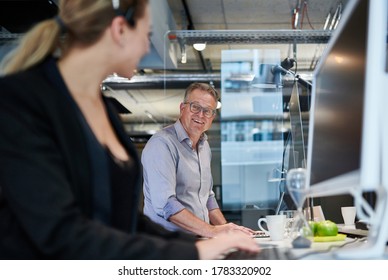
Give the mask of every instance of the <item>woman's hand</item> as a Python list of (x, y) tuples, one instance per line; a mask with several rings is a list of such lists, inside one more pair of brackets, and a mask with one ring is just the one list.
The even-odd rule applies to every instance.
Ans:
[(222, 233), (213, 238), (205, 240), (198, 241), (196, 244), (199, 253), (199, 257), (201, 260), (210, 259), (219, 259), (221, 258), (230, 251), (234, 249), (248, 251), (246, 252), (256, 253), (260, 251), (259, 247), (255, 240), (249, 235), (240, 230), (231, 230), (225, 233)]

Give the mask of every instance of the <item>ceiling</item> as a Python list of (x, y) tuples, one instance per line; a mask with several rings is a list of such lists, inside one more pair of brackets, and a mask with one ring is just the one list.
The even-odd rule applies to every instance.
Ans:
[[(337, 15), (334, 17), (337, 8), (344, 7), (347, 1), (329, 0), (324, 1), (320, 0), (310, 0), (306, 1), (298, 0), (210, 0), (185, 1), (167, 0), (177, 26), (177, 30), (215, 30), (219, 31), (230, 30), (237, 30), (236, 34), (241, 34), (241, 31), (254, 30), (262, 31), (266, 30), (275, 32), (281, 30), (285, 31), (295, 29), (306, 31), (319, 30), (323, 30), (329, 14), (330, 14), (330, 24), (325, 28), (328, 30), (332, 21), (337, 19)], [(233, 44), (214, 44), (204, 50), (201, 54), (206, 61), (209, 60), (206, 66), (210, 66), (210, 69), (220, 70), (220, 56), (221, 50), (227, 49), (248, 48), (266, 47), (271, 48), (275, 46), (272, 44), (260, 45), (260, 41), (244, 44), (245, 41), (231, 40)], [(296, 50), (292, 44), (284, 44), (281, 48), (283, 58), (288, 56), (292, 57), (294, 51), (297, 51), (297, 57), (300, 67), (309, 69), (310, 63), (314, 56), (315, 48), (310, 45), (299, 45)], [(181, 67), (185, 69), (201, 69), (204, 65), (200, 65), (197, 57), (199, 54), (192, 55), (193, 48), (191, 46), (187, 48), (190, 52), (189, 64)], [(294, 12), (298, 9), (299, 20), (293, 21), (295, 19)], [(281, 42), (280, 38), (273, 38), (275, 42)]]
[[(182, 100), (185, 87), (192, 81), (212, 82), (220, 90), (221, 55), (224, 50), (249, 50), (258, 49), (279, 50), (280, 60), (290, 57), (296, 60), (297, 64), (292, 70), (303, 75), (311, 74), (334, 28), (334, 24), (346, 7), (348, 0), (237, 0), (151, 0), (154, 33), (152, 39), (152, 53), (157, 53), (162, 64), (150, 67), (141, 65), (141, 68), (131, 81), (113, 76), (107, 78), (103, 85), (106, 95), (114, 97), (131, 113), (122, 115), (129, 132), (157, 129), (175, 120), (179, 113), (179, 104)], [(16, 33), (23, 32), (29, 24), (40, 19), (52, 17), (56, 12), (58, 0), (36, 0), (34, 1), (0, 1), (0, 39), (11, 37)], [(195, 50), (191, 44), (196, 41), (207, 41), (206, 49), (200, 52)], [(182, 63), (182, 57), (186, 54), (186, 63)], [(161, 29), (166, 24), (166, 30)]]

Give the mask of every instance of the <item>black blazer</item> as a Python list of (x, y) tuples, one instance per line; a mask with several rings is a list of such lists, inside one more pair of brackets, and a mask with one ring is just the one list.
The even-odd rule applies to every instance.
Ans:
[(50, 58), (43, 63), (27, 71), (0, 79), (0, 259), (198, 259), (198, 254), (194, 244), (196, 238), (180, 233), (173, 233), (165, 230), (152, 222), (138, 211), (137, 201), (125, 196), (126, 193), (141, 193), (141, 172), (137, 152), (127, 136), (117, 115), (107, 106), (110, 119), (119, 138), (135, 162), (135, 168), (138, 175), (136, 183), (122, 190), (117, 201), (120, 211), (117, 218), (126, 220), (125, 227), (120, 229), (107, 226), (92, 219), (92, 180), (93, 172), (84, 131), (71, 98), (63, 92), (66, 88), (56, 66), (55, 60)]

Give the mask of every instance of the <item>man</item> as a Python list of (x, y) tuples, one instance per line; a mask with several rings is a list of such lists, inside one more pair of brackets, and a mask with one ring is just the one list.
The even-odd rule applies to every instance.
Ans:
[(228, 223), (219, 208), (212, 190), (213, 185), (211, 171), (211, 152), (205, 132), (210, 128), (215, 117), (219, 96), (217, 92), (212, 86), (202, 83), (193, 83), (186, 90), (183, 102), (180, 105), (180, 117), (176, 123), (165, 128), (153, 135), (146, 145), (142, 153), (142, 160), (144, 176), (144, 214), (150, 217), (155, 222), (172, 231), (183, 230), (205, 237), (213, 237), (222, 232), (233, 230), (240, 230), (252, 235), (252, 230), (232, 223)]

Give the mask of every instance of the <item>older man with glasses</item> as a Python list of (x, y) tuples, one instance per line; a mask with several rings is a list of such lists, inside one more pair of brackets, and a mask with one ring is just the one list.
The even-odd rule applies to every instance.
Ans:
[(213, 185), (211, 170), (211, 152), (205, 132), (210, 128), (215, 117), (219, 102), (219, 94), (212, 86), (202, 83), (193, 83), (186, 90), (183, 102), (180, 105), (180, 117), (174, 124), (164, 128), (152, 136), (146, 145), (142, 153), (142, 159), (144, 179), (144, 212), (150, 219), (168, 229), (174, 231), (182, 230), (203, 237), (216, 237), (219, 233), (233, 230), (239, 230), (249, 234), (253, 234), (252, 230), (232, 223), (228, 223), (219, 208), (212, 189)]

